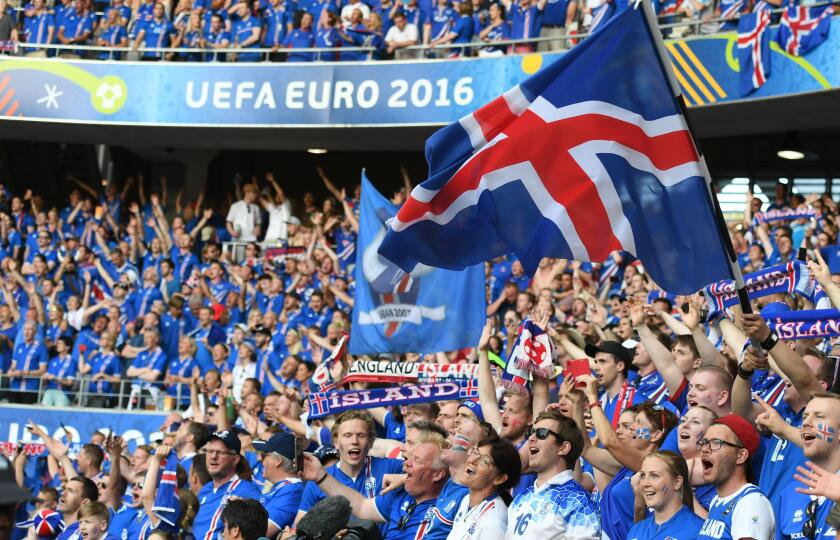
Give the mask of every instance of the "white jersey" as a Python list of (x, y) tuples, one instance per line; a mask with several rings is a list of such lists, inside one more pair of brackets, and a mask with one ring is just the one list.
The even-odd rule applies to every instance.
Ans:
[(455, 515), (451, 531), (446, 540), (503, 540), (507, 526), (508, 512), (508, 507), (498, 495), (483, 501), (473, 508), (469, 508), (469, 494), (463, 498)]
[(601, 523), (598, 509), (584, 488), (574, 481), (572, 471), (567, 470), (562, 472), (543, 484), (537, 487), (536, 483), (514, 499), (508, 511), (507, 540), (600, 540), (602, 535)]

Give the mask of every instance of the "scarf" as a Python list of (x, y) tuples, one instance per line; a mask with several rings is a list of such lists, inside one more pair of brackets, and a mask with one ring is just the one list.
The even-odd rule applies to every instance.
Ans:
[(309, 381), (310, 392), (327, 392), (336, 390), (336, 384), (331, 373), (331, 370), (337, 360), (342, 361), (346, 354), (346, 346), (349, 335), (345, 331), (342, 335), (329, 357), (322, 362), (315, 370)]
[(169, 525), (174, 527), (180, 516), (180, 505), (177, 492), (177, 467), (179, 461), (176, 452), (172, 449), (166, 459), (166, 461), (160, 473), (156, 495), (152, 509), (152, 512), (161, 520)]
[(819, 309), (804, 311), (793, 311), (781, 313), (767, 320), (768, 326), (777, 334), (780, 339), (787, 340), (822, 338), (827, 338), (840, 336), (840, 309)]
[(309, 413), (308, 419), (316, 419), (350, 410), (364, 409), (448, 400), (478, 399), (478, 387), (471, 378), (465, 382), (443, 382), (434, 384), (414, 385), (377, 389), (352, 390), (333, 392), (321, 392), (313, 393), (308, 396)]
[[(816, 305), (820, 299), (816, 297), (817, 284), (805, 265), (802, 261), (796, 260), (785, 264), (764, 269), (745, 275), (744, 279), (749, 298), (753, 299), (779, 293), (800, 294)], [(739, 303), (734, 281), (730, 280), (724, 280), (707, 286), (704, 291), (709, 307), (709, 320), (723, 313), (725, 309), (734, 306)]]
[(433, 364), (414, 362), (396, 362), (385, 360), (356, 360), (351, 366), (346, 377), (342, 380), (342, 384), (353, 382), (401, 383), (408, 382), (433, 383), (477, 378), (478, 365), (474, 364)]
[(752, 225), (755, 226), (765, 223), (781, 221), (792, 221), (803, 218), (810, 219), (818, 219), (820, 216), (820, 212), (812, 208), (799, 208), (795, 209), (771, 210), (755, 214)]

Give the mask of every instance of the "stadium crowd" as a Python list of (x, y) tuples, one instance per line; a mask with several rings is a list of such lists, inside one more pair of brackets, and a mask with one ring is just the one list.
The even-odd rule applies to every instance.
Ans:
[[(0, 467), (0, 537), (101, 540), (285, 538), (325, 496), (345, 496), (357, 518), (378, 524), (383, 539), (473, 539), (833, 539), (840, 519), (833, 502), (840, 499), (840, 397), (835, 393), (838, 365), (837, 338), (782, 340), (765, 322), (775, 314), (814, 308), (804, 296), (782, 292), (757, 296), (754, 314), (730, 308), (711, 318), (703, 295), (673, 296), (658, 290), (632, 255), (618, 252), (600, 264), (546, 259), (530, 278), (512, 256), (486, 262), (487, 322), (477, 347), (428, 355), (378, 355), (367, 360), (477, 365), (478, 399), (352, 410), (314, 421), (307, 416), (310, 379), (349, 332), (360, 191), (339, 189), (318, 169), (331, 196), (319, 204), (309, 192), (294, 206), (272, 174), (237, 187), (236, 201), (222, 212), (177, 197), (171, 208), (165, 180), (154, 194), (142, 177), (97, 189), (79, 180), (64, 208), (47, 208), (39, 196), (0, 190), (3, 296), (0, 312), (0, 367), (4, 396), (12, 402), (67, 406), (75, 401), (81, 375), (97, 389), (81, 396), (83, 406), (115, 406), (114, 386), (129, 379), (137, 401), (171, 408), (159, 440), (131, 449), (105, 426), (84, 441), (58, 440), (33, 422), (27, 429), (46, 446), (42, 456), (19, 451)], [(780, 183), (767, 209), (790, 220), (760, 221), (761, 201), (750, 196), (744, 221), (730, 225), (733, 242), (745, 273), (795, 261), (799, 245), (807, 252), (807, 270), (833, 305), (840, 305), (837, 206), (830, 196), (802, 198)], [(505, 384), (504, 375), (524, 327), (548, 336), (557, 370), (533, 377), (526, 389)], [(339, 383), (357, 359), (339, 352), (328, 369)], [(221, 246), (229, 239), (248, 245), (239, 260)], [(304, 439), (312, 453), (299, 454), (295, 438)], [(280, 250), (275, 258), (261, 255), (260, 246)], [(398, 205), (409, 186), (391, 196)]]
[[(109, 4), (87, 0), (33, 0), (24, 4), (18, 14), (6, 8), (5, 0), (0, 2), (0, 40), (13, 49), (17, 43), (66, 46), (60, 49), (21, 46), (20, 52), (30, 56), (58, 55), (70, 58), (79, 58), (202, 61), (344, 61), (395, 58), (487, 56), (568, 49), (575, 41), (564, 36), (587, 32), (603, 0), (473, 0), (461, 2), (442, 0), (261, 0), (253, 2), (226, 0), (111, 0)], [(744, 1), (733, 10), (710, 0), (685, 0), (678, 2), (654, 2), (664, 22), (704, 22), (722, 14), (731, 18), (750, 6)], [(107, 50), (127, 47), (133, 49), (186, 48), (192, 51), (176, 52), (147, 51), (133, 52)], [(224, 53), (216, 50), (230, 48), (271, 50), (267, 52)], [(488, 43), (483, 47), (469, 48), (451, 47), (451, 43)], [(703, 31), (717, 32), (721, 24), (706, 24)], [(104, 50), (73, 49), (82, 46), (101, 46)], [(616, 9), (627, 7), (627, 0), (616, 0)], [(293, 52), (311, 48), (335, 50)], [(527, 41), (538, 37), (548, 39), (539, 43)], [(426, 45), (428, 49), (408, 49), (415, 45)], [(509, 40), (524, 41), (510, 45)]]

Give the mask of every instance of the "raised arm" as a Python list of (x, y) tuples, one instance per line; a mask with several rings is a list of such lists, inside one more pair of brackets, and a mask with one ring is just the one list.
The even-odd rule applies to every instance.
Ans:
[(330, 496), (342, 496), (349, 499), (353, 515), (361, 519), (382, 523), (385, 521), (376, 508), (373, 498), (366, 498), (360, 493), (340, 483), (333, 477), (326, 472), (320, 462), (314, 455), (306, 453), (304, 457), (304, 470), (301, 476), (306, 480), (314, 482), (325, 493)]
[(492, 336), (493, 324), (492, 318), (488, 318), (484, 326), (483, 331), (478, 344), (478, 376), (479, 402), (481, 409), (485, 416), (485, 421), (492, 425), (498, 434), (502, 427), (502, 421), (494, 383), (490, 366), (488, 354), (488, 348), (490, 337)]
[(636, 304), (631, 307), (630, 316), (631, 322), (638, 333), (641, 341), (648, 353), (657, 370), (663, 378), (668, 389), (669, 395), (673, 396), (677, 395), (685, 379), (685, 375), (675, 363), (670, 352), (657, 338), (645, 322), (646, 316), (644, 308), (641, 304)]

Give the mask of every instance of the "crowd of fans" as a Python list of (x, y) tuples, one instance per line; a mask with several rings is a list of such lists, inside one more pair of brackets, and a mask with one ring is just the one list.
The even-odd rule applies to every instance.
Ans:
[[(26, 55), (78, 58), (204, 61), (343, 61), (394, 58), (485, 56), (568, 49), (576, 40), (563, 37), (587, 32), (594, 12), (605, 0), (471, 0), (462, 2), (443, 0), (263, 0), (248, 2), (244, 0), (111, 0), (110, 4), (85, 0), (33, 0), (22, 5), (17, 15), (0, 0), (0, 41), (12, 47), (17, 43), (66, 45), (61, 49), (21, 46), (19, 50)], [(684, 21), (705, 22), (725, 12), (729, 17), (749, 8), (747, 1), (732, 11), (712, 0), (682, 0), (678, 2), (654, 2), (664, 22)], [(106, 50), (125, 47), (132, 49), (179, 48), (196, 49), (189, 52), (131, 52)], [(264, 49), (260, 52), (218, 53), (218, 48)], [(447, 44), (487, 42), (487, 46), (472, 48), (451, 47)], [(100, 51), (74, 49), (73, 45), (92, 45), (107, 49)], [(302, 48), (336, 49), (318, 52), (293, 52)], [(704, 31), (717, 31), (720, 24), (703, 25)], [(627, 0), (615, 0), (616, 9), (626, 8)], [(423, 50), (407, 48), (417, 44), (431, 47)], [(537, 43), (526, 41), (538, 37), (551, 39)], [(508, 40), (525, 40), (511, 46)]]
[[(325, 496), (345, 496), (357, 518), (378, 524), (382, 538), (685, 539), (820, 539), (836, 537), (835, 501), (840, 499), (840, 398), (837, 394), (838, 339), (780, 340), (764, 320), (777, 313), (814, 308), (802, 297), (778, 292), (758, 297), (752, 314), (733, 309), (707, 320), (702, 295), (672, 296), (658, 290), (632, 255), (617, 252), (601, 264), (545, 259), (532, 277), (510, 256), (486, 263), (487, 322), (477, 347), (434, 354), (377, 355), (378, 360), (477, 365), (478, 399), (356, 410), (316, 420), (307, 417), (309, 380), (349, 330), (360, 192), (339, 189), (319, 170), (330, 197), (318, 205), (310, 192), (293, 205), (272, 175), (237, 186), (236, 201), (222, 212), (179, 197), (170, 207), (165, 180), (154, 194), (142, 177), (96, 189), (78, 180), (66, 207), (48, 209), (37, 195), (2, 192), (0, 220), (4, 301), (0, 307), (0, 351), (4, 395), (13, 402), (65, 405), (76, 402), (80, 376), (98, 389), (82, 396), (82, 405), (114, 405), (113, 386), (128, 379), (138, 400), (172, 407), (159, 439), (128, 451), (127, 442), (103, 426), (74, 453), (69, 448), (84, 441), (57, 440), (33, 422), (27, 429), (46, 446), (42, 455), (12, 454), (12, 468), (0, 466), (0, 539), (45, 536), (61, 539), (289, 538), (296, 524)], [(792, 261), (802, 246), (810, 273), (834, 305), (840, 300), (837, 206), (830, 196), (801, 197), (780, 184), (767, 210), (819, 210), (784, 222), (752, 219), (762, 204), (750, 195), (744, 221), (731, 224), (730, 234), (745, 273)], [(534, 375), (527, 391), (515, 391), (501, 377), (525, 320), (548, 334), (558, 370), (549, 379)], [(338, 382), (357, 358), (342, 354), (330, 369)], [(228, 239), (247, 246), (240, 260), (220, 246)], [(295, 438), (305, 439), (311, 453), (298, 455)], [(582, 372), (571, 372), (574, 359), (588, 359)], [(4, 530), (2, 507), (15, 513)], [(398, 205), (409, 186), (391, 196)], [(169, 492), (174, 509), (160, 501)]]

